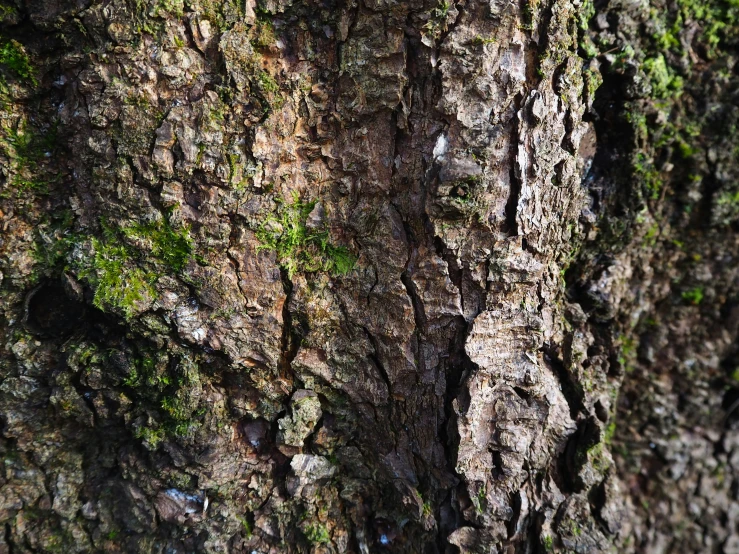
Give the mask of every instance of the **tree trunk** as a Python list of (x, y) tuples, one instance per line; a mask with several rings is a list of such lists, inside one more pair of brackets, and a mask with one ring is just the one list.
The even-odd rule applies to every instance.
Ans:
[(0, 455), (0, 554), (71, 552), (418, 553), (666, 552), (739, 553), (739, 150), (738, 5), (736, 0), (599, 0), (340, 1), (244, 0), (4, 0), (0, 5), (0, 222)]

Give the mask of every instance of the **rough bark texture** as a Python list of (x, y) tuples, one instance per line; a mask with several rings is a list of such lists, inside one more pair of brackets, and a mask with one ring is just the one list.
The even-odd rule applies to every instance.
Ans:
[(383, 2), (378, 0), (5, 0), (0, 5), (0, 168), (0, 425), (0, 552), (453, 553), (739, 552), (739, 239), (737, 0), (676, 1), (488, 0)]

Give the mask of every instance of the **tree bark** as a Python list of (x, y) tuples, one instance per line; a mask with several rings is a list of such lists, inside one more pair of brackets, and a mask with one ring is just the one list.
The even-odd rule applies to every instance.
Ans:
[(0, 455), (0, 554), (40, 552), (453, 553), (739, 552), (739, 279), (736, 46), (739, 9), (733, 0), (618, 1), (562, 0), (361, 1), (223, 0), (6, 0), (0, 4), (0, 221)]

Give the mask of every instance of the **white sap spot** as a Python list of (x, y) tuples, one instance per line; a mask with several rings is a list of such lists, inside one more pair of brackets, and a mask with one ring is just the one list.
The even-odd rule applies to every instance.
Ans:
[(380, 537), (380, 543), (384, 545), (388, 545), (390, 541), (389, 540), (386, 534), (382, 534)]
[(447, 139), (444, 134), (440, 134), (438, 138), (435, 146), (433, 151), (433, 155), (435, 159), (442, 159), (447, 151), (448, 147), (448, 143)]
[(188, 494), (173, 488), (165, 491), (165, 494), (171, 497), (172, 499), (185, 506), (185, 513), (190, 514), (195, 513), (199, 510), (195, 507), (201, 503), (201, 499), (197, 496)]
[(200, 327), (200, 328), (195, 329), (192, 333), (193, 338), (197, 341), (200, 341), (204, 339), (206, 335), (206, 332), (204, 328)]

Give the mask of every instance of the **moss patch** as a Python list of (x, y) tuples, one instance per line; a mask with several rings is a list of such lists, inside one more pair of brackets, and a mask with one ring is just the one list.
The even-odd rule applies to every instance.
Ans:
[(30, 59), (23, 46), (18, 42), (14, 40), (4, 41), (0, 41), (0, 66), (15, 77), (20, 79), (34, 86), (38, 86), (38, 82), (34, 74), (34, 69)]
[(693, 305), (699, 305), (703, 301), (704, 295), (703, 287), (695, 287), (695, 288), (682, 292), (681, 296), (683, 300)]
[(187, 227), (175, 231), (166, 219), (160, 219), (146, 224), (136, 224), (122, 230), (126, 237), (141, 244), (142, 249), (148, 249), (154, 257), (175, 271), (180, 271), (192, 255), (193, 242)]
[(329, 532), (326, 526), (319, 523), (307, 525), (304, 530), (304, 533), (309, 542), (315, 545), (330, 543), (331, 539)]
[(95, 253), (90, 268), (80, 273), (81, 277), (87, 279), (95, 288), (93, 303), (98, 309), (105, 310), (111, 307), (120, 309), (126, 318), (132, 317), (135, 313), (138, 304), (150, 298), (154, 298), (155, 292), (152, 286), (156, 279), (155, 275), (142, 269), (134, 264), (129, 251), (125, 246), (112, 244), (93, 238), (92, 245)]
[(90, 241), (93, 254), (75, 262), (80, 277), (92, 285), (95, 290), (93, 304), (100, 309), (118, 311), (129, 319), (148, 303), (156, 299), (156, 292), (153, 286), (161, 275), (180, 271), (192, 256), (192, 241), (187, 228), (174, 230), (166, 220), (160, 219), (146, 224), (137, 223), (130, 226), (116, 229), (103, 222), (103, 237), (80, 238), (79, 242)]
[(289, 279), (298, 272), (311, 272), (324, 271), (339, 275), (347, 273), (352, 270), (356, 262), (356, 257), (344, 247), (330, 244), (328, 232), (324, 230), (309, 229), (306, 224), (308, 216), (316, 205), (316, 201), (302, 202), (294, 192), (292, 204), (280, 203), (276, 215), (270, 215), (257, 231), (257, 236), (260, 242), (259, 249), (267, 249), (276, 251), (278, 264), (287, 270)]

